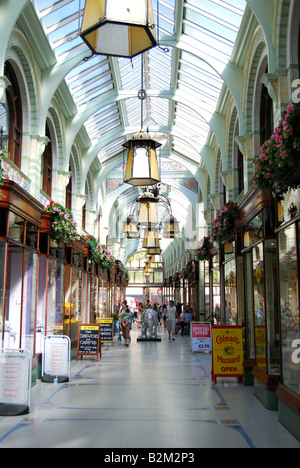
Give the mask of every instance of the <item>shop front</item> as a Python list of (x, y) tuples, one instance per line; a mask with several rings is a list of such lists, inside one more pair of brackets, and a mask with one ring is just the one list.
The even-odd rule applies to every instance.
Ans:
[(77, 352), (79, 329), (79, 325), (86, 322), (87, 317), (84, 317), (83, 301), (84, 297), (83, 290), (83, 268), (84, 242), (80, 241), (76, 241), (66, 245), (65, 283), (64, 306), (64, 321), (63, 334), (71, 339), (72, 358)]
[(271, 192), (261, 190), (254, 192), (249, 192), (240, 205), (240, 210), (242, 214), (240, 225), (242, 232), (242, 248), (244, 271), (244, 297), (245, 319), (245, 381), (251, 384), (251, 373), (254, 378), (254, 392), (257, 397), (268, 409), (277, 410), (278, 402), (276, 391), (280, 377), (279, 326), (278, 301), (277, 266), (277, 250), (274, 230), (275, 226), (275, 202)]
[(192, 260), (188, 265), (188, 299), (187, 304), (189, 305), (194, 320), (199, 321), (200, 319), (200, 311), (199, 288), (199, 262)]
[(285, 425), (300, 439), (300, 352), (298, 349), (300, 345), (299, 316), (300, 301), (299, 294), (300, 241), (300, 189), (290, 190), (284, 197), (282, 202), (278, 204), (278, 222), (279, 226), (277, 230), (278, 254), (279, 282), (279, 294), (281, 334), (281, 380), (277, 392), (279, 400), (279, 419)]
[(36, 377), (37, 362), (35, 357), (36, 301), (38, 266), (38, 233), (41, 223), (42, 206), (26, 192), (12, 181), (5, 181), (0, 189), (0, 320), (1, 347), (8, 349), (26, 349), (30, 351), (33, 357), (33, 383)]

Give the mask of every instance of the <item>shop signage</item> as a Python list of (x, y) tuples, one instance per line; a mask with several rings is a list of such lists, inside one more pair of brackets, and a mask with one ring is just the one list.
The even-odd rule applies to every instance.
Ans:
[(101, 343), (111, 343), (113, 347), (114, 339), (114, 318), (107, 318), (99, 320), (101, 337)]
[(192, 322), (191, 325), (191, 333), (190, 331), (191, 340), (192, 352), (205, 352), (203, 351), (211, 352), (212, 348), (211, 324), (205, 323), (200, 323)]
[(52, 382), (56, 379), (60, 382), (68, 382), (70, 379), (70, 369), (71, 343), (69, 337), (65, 336), (46, 336), (44, 340), (44, 350), (43, 363), (42, 380), (48, 383)]
[(0, 349), (0, 416), (15, 416), (29, 413), (30, 405), (31, 374), (32, 362), (31, 353), (27, 350), (10, 350)]
[(216, 384), (217, 380), (217, 377), (239, 377), (243, 378), (244, 374), (244, 370), (243, 363), (244, 359), (243, 346), (243, 328), (240, 326), (212, 326), (212, 378)]
[(79, 329), (78, 343), (77, 356), (77, 361), (80, 356), (96, 356), (98, 362), (99, 354), (101, 358), (101, 347), (100, 328), (100, 324), (80, 324)]

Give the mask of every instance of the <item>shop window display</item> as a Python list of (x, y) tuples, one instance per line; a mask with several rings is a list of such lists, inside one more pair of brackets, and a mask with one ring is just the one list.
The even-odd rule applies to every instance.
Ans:
[(212, 277), (213, 293), (212, 302), (213, 300), (213, 308), (214, 314), (218, 316), (219, 314), (219, 319), (220, 323), (222, 320), (221, 313), (222, 315), (221, 302), (221, 289), (220, 274), (219, 261), (219, 257), (217, 254), (213, 259), (212, 271), (211, 272)]
[(266, 327), (265, 304), (264, 268), (264, 260), (263, 245), (262, 243), (253, 248), (253, 280), (254, 302), (255, 339), (256, 355), (256, 363), (263, 369), (267, 370), (266, 345)]
[(39, 272), (38, 295), (36, 329), (36, 353), (42, 353), (43, 349), (43, 343), (45, 335), (58, 335), (63, 334), (63, 322), (64, 288), (64, 264), (54, 259), (53, 259), (42, 256), (39, 259)]
[(66, 266), (65, 285), (65, 292), (64, 315), (64, 334), (70, 337), (72, 343), (74, 347), (77, 342), (79, 329), (79, 324), (81, 323), (82, 315), (82, 271), (79, 269), (68, 265)]
[(266, 310), (267, 318), (266, 322), (267, 336), (267, 355), (268, 375), (280, 375), (280, 360), (279, 329), (278, 298), (279, 290), (277, 276), (277, 249), (275, 240), (265, 240), (265, 278), (266, 300)]
[(279, 233), (279, 265), (280, 287), (281, 301), (280, 299), (281, 315), (282, 359), (282, 373), (283, 383), (300, 395), (300, 368), (299, 364), (295, 363), (292, 358), (294, 350), (293, 345), (295, 340), (300, 339), (299, 324), (299, 299), (298, 276), (298, 251), (297, 240), (296, 225), (291, 226)]
[(246, 354), (247, 358), (254, 359), (255, 357), (255, 341), (254, 326), (253, 303), (253, 272), (252, 251), (246, 253), (244, 257), (245, 279), (245, 306), (246, 328), (247, 326), (246, 335)]
[(35, 321), (36, 293), (36, 287), (37, 269), (38, 257), (37, 253), (30, 250), (25, 250), (24, 255), (23, 287), (22, 296), (22, 329), (21, 348), (29, 350), (34, 354), (34, 343)]
[(5, 270), (6, 248), (6, 242), (2, 241), (0, 241), (0, 336), (2, 337), (3, 333), (4, 315), (4, 299), (5, 279)]
[[(4, 348), (16, 349), (23, 347), (33, 352), (34, 350), (34, 329), (35, 307), (36, 287), (37, 265), (37, 254), (34, 252), (15, 245), (8, 245), (7, 272), (6, 309), (4, 338)], [(15, 265), (20, 265), (22, 268), (15, 268)]]
[(225, 282), (225, 313), (226, 325), (237, 325), (237, 280), (236, 263), (235, 258), (225, 264), (224, 268)]

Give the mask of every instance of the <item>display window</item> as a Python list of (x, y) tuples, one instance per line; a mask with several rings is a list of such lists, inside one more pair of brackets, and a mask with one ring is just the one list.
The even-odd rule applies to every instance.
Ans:
[(34, 352), (36, 293), (37, 263), (37, 252), (25, 249), (26, 248), (13, 244), (8, 244), (6, 276), (5, 311), (4, 338), (4, 348), (11, 349), (20, 349), (18, 348), (28, 349), (32, 354)]
[(300, 395), (300, 367), (297, 359), (293, 359), (296, 350), (294, 346), (295, 341), (300, 339), (299, 324), (299, 285), (298, 281), (299, 267), (299, 251), (300, 223), (298, 222), (288, 227), (279, 233), (278, 239), (279, 255), (280, 300), (281, 316), (281, 341), (282, 363), (282, 378), (283, 384), (291, 389), (295, 392)]
[[(279, 377), (280, 373), (279, 319), (278, 300), (277, 251), (277, 244), (271, 227), (274, 221), (274, 202), (268, 198), (269, 194), (263, 194), (258, 192), (252, 200), (243, 208), (246, 215), (243, 221), (243, 251), (245, 327), (246, 357), (251, 360), (255, 360), (257, 366), (262, 370), (264, 374)], [(263, 205), (263, 210), (257, 211)]]
[(279, 289), (277, 271), (277, 247), (275, 239), (265, 240), (264, 244), (265, 258), (265, 290), (266, 312), (266, 328), (267, 364), (268, 374), (274, 376), (280, 376), (280, 342), (279, 338), (280, 334), (280, 320), (278, 311)]
[(253, 275), (254, 313), (255, 335), (255, 339), (256, 361), (257, 365), (263, 369), (267, 370), (266, 341), (266, 323), (265, 300), (264, 270), (264, 261), (263, 244), (261, 243), (253, 249)]
[(224, 276), (225, 298), (225, 325), (237, 325), (238, 321), (237, 296), (237, 277), (236, 262), (235, 258), (224, 264)]
[(255, 359), (255, 335), (254, 316), (253, 312), (254, 308), (253, 301), (254, 303), (253, 294), (253, 271), (252, 250), (244, 254), (244, 266), (245, 288), (245, 318), (246, 334), (245, 332), (246, 340), (246, 357), (249, 359)]
[(215, 310), (212, 315), (210, 312), (210, 294), (211, 290), (210, 285), (209, 262), (207, 261), (204, 262), (204, 275), (205, 295), (205, 321), (210, 320), (213, 314), (213, 319), (215, 323), (219, 323), (220, 317), (220, 307), (219, 307), (216, 312)]
[(99, 304), (99, 279), (97, 275), (97, 270), (96, 265), (92, 265), (91, 286), (91, 323), (96, 323)]
[(45, 256), (39, 256), (39, 263), (38, 296), (37, 304), (36, 325), (36, 353), (43, 353), (44, 339), (46, 335), (63, 335), (64, 289), (64, 264), (56, 259)]
[(212, 269), (211, 272), (212, 296), (212, 304), (214, 316), (217, 317), (219, 316), (219, 323), (221, 320), (221, 287), (220, 274), (219, 259), (219, 255), (217, 255), (213, 257)]
[(6, 181), (0, 191), (6, 195), (1, 198), (0, 216), (1, 214), (0, 241), (0, 317), (1, 345), (8, 349), (28, 349), (34, 356), (36, 336), (35, 332), (36, 326), (38, 262), (38, 232), (41, 221), (42, 206), (14, 182)]
[(68, 336), (71, 340), (72, 348), (76, 348), (78, 339), (79, 326), (82, 321), (82, 270), (71, 265), (65, 265), (65, 282), (64, 315), (64, 335)]
[(0, 337), (4, 336), (3, 335), (4, 325), (4, 309), (5, 289), (5, 282), (6, 260), (6, 254), (7, 244), (4, 240), (0, 240)]

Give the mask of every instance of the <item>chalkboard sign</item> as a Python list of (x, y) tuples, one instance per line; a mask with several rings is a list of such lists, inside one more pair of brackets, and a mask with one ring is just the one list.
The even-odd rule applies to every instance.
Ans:
[(101, 343), (112, 343), (112, 347), (113, 346), (114, 340), (114, 318), (107, 318), (103, 319), (100, 319), (99, 321), (101, 333)]
[(100, 324), (81, 324), (79, 327), (78, 348), (77, 353), (77, 361), (79, 356), (85, 356), (83, 355), (92, 356), (96, 356), (98, 362), (98, 356), (101, 355), (101, 349), (100, 328)]

